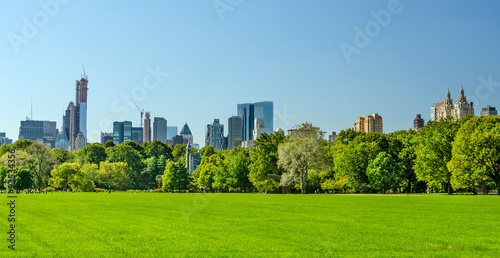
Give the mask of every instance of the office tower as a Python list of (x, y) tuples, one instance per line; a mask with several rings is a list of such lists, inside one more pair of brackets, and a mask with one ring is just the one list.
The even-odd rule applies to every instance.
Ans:
[(70, 118), (69, 127), (69, 142), (70, 148), (72, 151), (75, 145), (76, 134), (78, 134), (74, 132), (77, 130), (76, 125), (76, 120), (75, 122), (76, 116), (76, 108), (73, 102), (70, 102), (68, 107), (69, 109)]
[(0, 146), (4, 144), (12, 144), (12, 139), (11, 139), (7, 137), (6, 138), (6, 133), (4, 132), (0, 132)]
[(242, 119), (242, 141), (247, 141), (252, 140), (252, 136), (254, 117), (254, 104), (246, 103), (244, 104), (237, 104), (237, 115), (241, 117)]
[(266, 133), (268, 134), (272, 134), (274, 130), (273, 123), (273, 102), (271, 101), (264, 101), (262, 102), (258, 102), (254, 103), (254, 118), (262, 118), (263, 120), (263, 124), (266, 128)]
[(266, 132), (266, 127), (264, 124), (264, 119), (262, 118), (255, 118), (254, 122), (253, 137), (254, 141), (255, 139), (256, 141), (261, 134)]
[(133, 141), (141, 145), (143, 144), (143, 127), (132, 127), (131, 130), (131, 141)]
[[(193, 144), (193, 137), (189, 127), (187, 124), (188, 123), (185, 123), (180, 132), (180, 136), (181, 134), (183, 138), (183, 140), (182, 144)], [(174, 142), (175, 144), (175, 141)]]
[(150, 113), (148, 112), (146, 112), (144, 121), (143, 142), (146, 143), (151, 141), (151, 126)]
[(266, 133), (270, 134), (273, 133), (273, 101), (264, 101), (262, 102), (237, 104), (237, 115), (241, 117), (243, 121), (242, 130), (243, 132), (242, 137), (242, 141), (246, 141), (253, 140), (254, 118), (262, 118), (266, 127)]
[(233, 116), (228, 119), (228, 134), (227, 139), (228, 137), (228, 148), (231, 150), (235, 148), (236, 147), (241, 146), (242, 139), (243, 133), (243, 121), (242, 117), (238, 116)]
[(199, 152), (199, 151), (195, 154), (192, 153), (191, 144), (188, 143), (186, 147), (186, 167), (190, 175), (191, 175), (196, 168), (200, 165), (201, 161), (201, 156)]
[(181, 144), (181, 146), (184, 142), (184, 138), (183, 135), (177, 135), (172, 138), (173, 146), (178, 145), (176, 144)]
[(330, 136), (329, 134), (328, 136), (328, 140), (333, 143), (335, 141), (338, 136), (336, 133), (337, 132), (331, 132)]
[(113, 144), (118, 145), (126, 141), (131, 141), (132, 139), (132, 122), (130, 121), (126, 121), (122, 122), (114, 122), (113, 125)]
[(178, 133), (178, 127), (176, 126), (167, 126), (167, 138), (168, 140), (172, 140), (174, 136), (175, 137)]
[(214, 149), (221, 149), (223, 148), (224, 140), (224, 127), (221, 123), (220, 125), (219, 119), (214, 119), (213, 123), (212, 124), (208, 124), (206, 130), (205, 145), (210, 145), (214, 147)]
[(353, 130), (358, 131), (363, 131), (367, 133), (371, 132), (378, 133), (383, 133), (383, 126), (382, 117), (377, 114), (373, 114), (371, 115), (360, 117), (358, 117), (355, 124), (354, 125)]
[(21, 121), (19, 137), (20, 140), (27, 139), (41, 142), (45, 144), (50, 144), (50, 148), (55, 148), (55, 144), (57, 137), (59, 133), (56, 124), (56, 122), (48, 121), (26, 120), (28, 121)]
[(86, 146), (86, 141), (84, 135), (82, 131), (80, 131), (77, 136), (76, 138), (76, 142), (75, 151), (81, 150), (82, 148)]
[(101, 132), (101, 141), (100, 141), (103, 146), (108, 140), (114, 141), (113, 140), (113, 133)]
[(72, 102), (71, 101), (68, 105), (67, 109), (65, 111), (63, 116), (63, 120), (62, 133), (65, 134), (68, 141), (69, 142), (71, 138), (71, 130), (70, 132), (71, 126), (70, 128), (71, 122), (71, 106), (74, 106), (74, 103)]
[(153, 128), (153, 138), (154, 140), (158, 140), (162, 142), (166, 142), (167, 138), (167, 121), (165, 118), (161, 117), (154, 117)]
[(481, 114), (481, 116), (490, 116), (497, 115), (497, 111), (495, 107), (491, 107), (489, 104), (487, 107), (482, 109)]
[(55, 148), (58, 149), (68, 150), (69, 144), (68, 145), (68, 140), (66, 136), (67, 135), (63, 133), (65, 132), (60, 132), (57, 137), (55, 144)]
[(424, 126), (425, 120), (421, 118), (421, 114), (417, 114), (416, 118), (414, 120), (414, 129), (417, 133), (421, 131)]

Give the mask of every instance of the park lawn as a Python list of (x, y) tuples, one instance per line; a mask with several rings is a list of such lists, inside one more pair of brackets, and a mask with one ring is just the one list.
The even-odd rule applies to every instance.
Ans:
[(7, 234), (9, 223), (6, 218), (9, 213), (6, 195), (0, 195), (5, 204), (0, 207), (4, 241), (0, 253), (0, 257), (168, 257), (176, 256), (203, 257), (240, 256), (259, 257), (368, 256), (372, 257), (389, 256), (395, 257), (406, 256), (494, 257), (500, 256), (500, 196), (395, 195), (361, 195), (317, 194), (300, 195), (250, 194), (122, 193), (72, 193), (18, 194), (16, 216), (17, 241), (15, 251), (8, 250)]

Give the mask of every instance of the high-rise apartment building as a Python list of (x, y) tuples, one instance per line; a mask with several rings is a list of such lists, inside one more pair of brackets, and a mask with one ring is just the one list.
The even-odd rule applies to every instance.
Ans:
[(154, 140), (158, 140), (165, 143), (167, 139), (167, 121), (165, 118), (161, 117), (154, 117), (153, 128), (153, 138)]
[(224, 141), (224, 127), (221, 123), (220, 125), (219, 119), (214, 119), (213, 123), (212, 124), (208, 124), (206, 130), (205, 145), (210, 145), (214, 147), (214, 149), (223, 149)]
[(414, 129), (417, 133), (421, 131), (424, 126), (425, 121), (424, 120), (421, 116), (421, 114), (417, 114), (415, 119), (414, 120)]
[(331, 132), (330, 136), (329, 134), (328, 136), (328, 140), (333, 143), (335, 141), (338, 136), (336, 133), (337, 132)]
[(87, 75), (84, 70), (84, 74), (82, 75), (80, 80), (76, 80), (76, 103), (70, 102), (63, 116), (63, 126), (64, 134), (68, 137), (69, 145), (71, 150), (76, 150), (76, 139), (80, 131), (83, 136), (80, 136), (80, 146), (83, 140), (85, 146), (87, 142), (87, 101), (88, 83), (88, 79)]
[(46, 144), (50, 144), (50, 148), (55, 148), (55, 144), (57, 137), (59, 133), (56, 124), (56, 122), (48, 121), (26, 120), (28, 121), (21, 121), (19, 136), (19, 140), (26, 139), (42, 142)]
[(237, 104), (237, 115), (241, 117), (243, 121), (242, 126), (243, 135), (242, 136), (242, 141), (246, 141), (253, 140), (254, 118), (262, 118), (266, 127), (266, 133), (270, 134), (273, 133), (273, 101), (264, 101), (262, 102)]
[(144, 121), (143, 142), (146, 143), (151, 141), (151, 124), (150, 113), (148, 112), (146, 112)]
[(367, 133), (371, 132), (383, 134), (383, 126), (382, 117), (377, 114), (373, 114), (368, 116), (358, 117), (356, 121), (356, 122), (353, 127), (353, 130), (358, 131), (363, 131)]
[(238, 116), (233, 116), (228, 119), (228, 148), (231, 150), (241, 145), (243, 133), (243, 121), (242, 117)]
[(472, 101), (469, 105), (466, 99), (464, 92), (463, 86), (462, 86), (459, 93), (459, 96), (454, 106), (450, 91), (448, 89), (444, 102), (438, 103), (433, 107), (431, 107), (431, 121), (433, 118), (433, 114), (434, 112), (435, 121), (439, 121), (446, 117), (453, 117), (456, 119), (460, 119), (468, 115), (474, 115), (474, 110)]
[(489, 104), (487, 107), (482, 109), (481, 114), (481, 116), (490, 116), (497, 115), (497, 111), (495, 107), (491, 107)]

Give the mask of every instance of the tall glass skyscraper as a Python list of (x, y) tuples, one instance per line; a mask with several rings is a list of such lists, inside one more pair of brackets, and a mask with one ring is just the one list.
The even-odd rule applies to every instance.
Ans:
[(237, 115), (242, 117), (243, 123), (242, 129), (243, 133), (242, 137), (242, 141), (246, 141), (253, 140), (254, 118), (262, 118), (264, 121), (264, 125), (266, 128), (266, 133), (269, 134), (273, 133), (274, 129), (273, 124), (273, 101), (264, 101), (262, 102), (237, 104)]
[(242, 117), (242, 141), (247, 141), (252, 140), (252, 135), (254, 120), (254, 104), (248, 103), (244, 103), (246, 104), (237, 104), (237, 115), (241, 117)]
[(167, 138), (167, 121), (165, 118), (161, 117), (154, 117), (153, 128), (153, 140), (158, 140), (162, 142), (166, 142)]
[(262, 102), (258, 102), (254, 103), (254, 118), (262, 118), (264, 121), (264, 125), (266, 128), (266, 133), (271, 135), (274, 131), (273, 122), (273, 102), (271, 101), (264, 101)]

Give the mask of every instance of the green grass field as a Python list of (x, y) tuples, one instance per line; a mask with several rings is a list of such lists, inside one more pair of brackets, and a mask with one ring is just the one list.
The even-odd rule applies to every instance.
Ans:
[(261, 257), (278, 256), (311, 257), (346, 256), (396, 257), (405, 256), (500, 257), (500, 196), (392, 195), (314, 195), (211, 194), (129, 193), (50, 193), (46, 194), (19, 194), (17, 200), (17, 239), (15, 252), (8, 249), (7, 195), (0, 195), (4, 202), (0, 209), (4, 239), (0, 257), (169, 257), (176, 256), (203, 257), (238, 256)]

